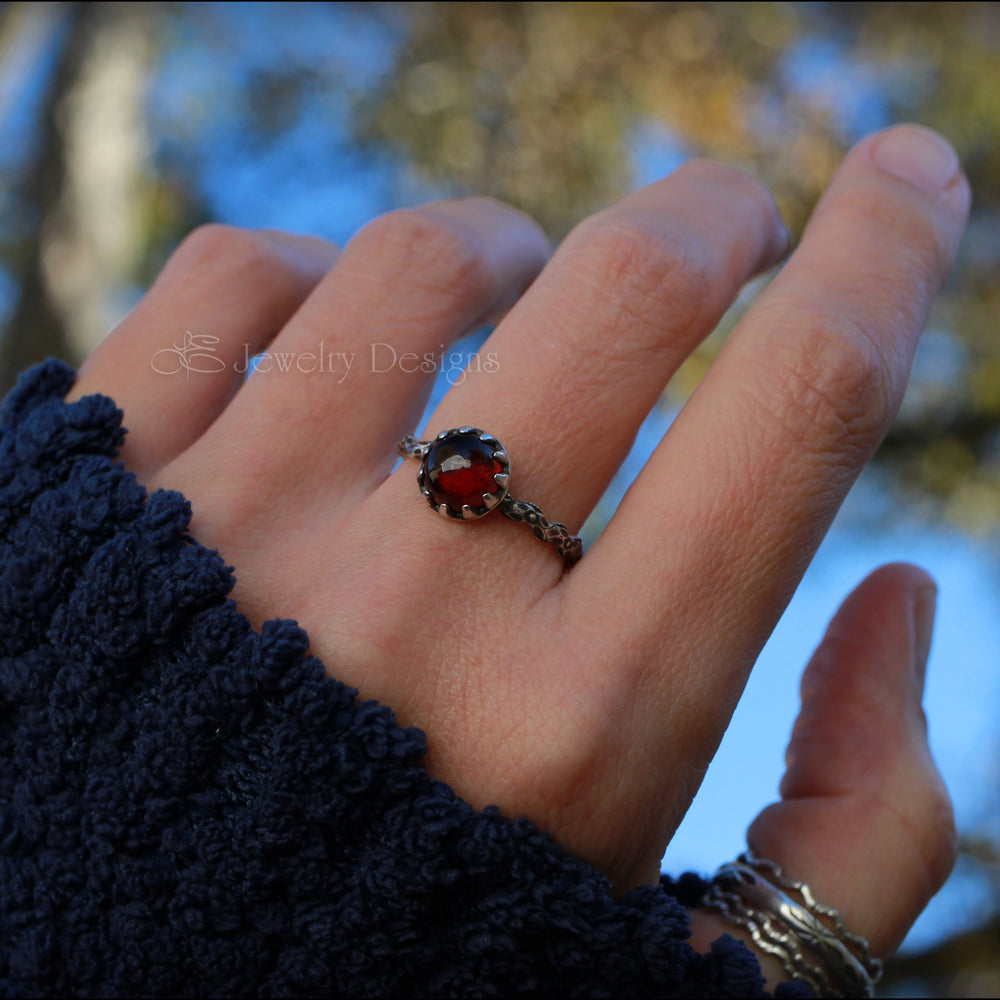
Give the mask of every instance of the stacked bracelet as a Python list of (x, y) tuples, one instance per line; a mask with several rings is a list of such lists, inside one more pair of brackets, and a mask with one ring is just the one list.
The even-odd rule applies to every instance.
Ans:
[(865, 939), (848, 931), (841, 916), (835, 909), (818, 903), (807, 885), (784, 877), (778, 865), (747, 853), (718, 870), (701, 902), (702, 907), (715, 910), (731, 921), (746, 929), (761, 950), (779, 959), (790, 978), (801, 980), (820, 997), (873, 997), (875, 984), (882, 974), (882, 963), (872, 957)]

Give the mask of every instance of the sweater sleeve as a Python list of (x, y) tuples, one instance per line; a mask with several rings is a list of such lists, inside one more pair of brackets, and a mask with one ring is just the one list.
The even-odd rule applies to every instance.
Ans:
[(665, 885), (642, 887), (615, 901), (604, 878), (523, 819), (511, 821), (492, 808), (477, 812), (424, 770), (425, 734), (397, 724), (389, 707), (361, 699), (308, 654), (308, 637), (293, 621), (273, 620), (256, 633), (229, 597), (234, 578), (219, 556), (189, 536), (190, 504), (176, 491), (146, 492), (116, 459), (125, 433), (114, 401), (97, 394), (68, 405), (63, 398), (76, 376), (65, 364), (50, 360), (23, 375), (0, 412), (0, 976), (2, 995), (447, 997), (454, 996), (763, 996), (759, 966), (749, 950), (726, 936), (704, 957), (689, 948), (687, 912)]

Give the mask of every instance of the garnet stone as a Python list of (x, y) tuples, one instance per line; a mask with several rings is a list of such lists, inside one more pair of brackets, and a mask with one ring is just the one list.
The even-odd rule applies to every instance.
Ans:
[(430, 503), (448, 516), (468, 519), (482, 516), (498, 503), (506, 492), (509, 470), (509, 463), (500, 443), (494, 438), (477, 429), (464, 427), (441, 434), (432, 444), (425, 456), (421, 471), (421, 486)]

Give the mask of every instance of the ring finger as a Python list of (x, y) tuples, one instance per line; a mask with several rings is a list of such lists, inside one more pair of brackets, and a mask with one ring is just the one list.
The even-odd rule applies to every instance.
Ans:
[(738, 171), (708, 162), (691, 162), (662, 181), (637, 192), (578, 227), (554, 257), (543, 275), (491, 337), (488, 346), (498, 359), (498, 372), (474, 371), (450, 392), (430, 422), (432, 432), (464, 424), (482, 427), (498, 437), (513, 453), (512, 493), (536, 502), (575, 530), (593, 507), (625, 456), (639, 426), (679, 364), (716, 324), (745, 281), (780, 258), (788, 239), (769, 193), (756, 181)]

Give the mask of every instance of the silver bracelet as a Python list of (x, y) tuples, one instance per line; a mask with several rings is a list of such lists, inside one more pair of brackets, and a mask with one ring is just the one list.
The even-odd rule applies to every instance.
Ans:
[(816, 995), (826, 997), (873, 997), (875, 984), (882, 974), (882, 963), (872, 957), (865, 939), (848, 931), (839, 912), (818, 902), (806, 884), (786, 878), (776, 864), (747, 853), (719, 869), (701, 903), (702, 907), (715, 910), (731, 921), (746, 929), (757, 946), (780, 961), (787, 975), (805, 982)]

